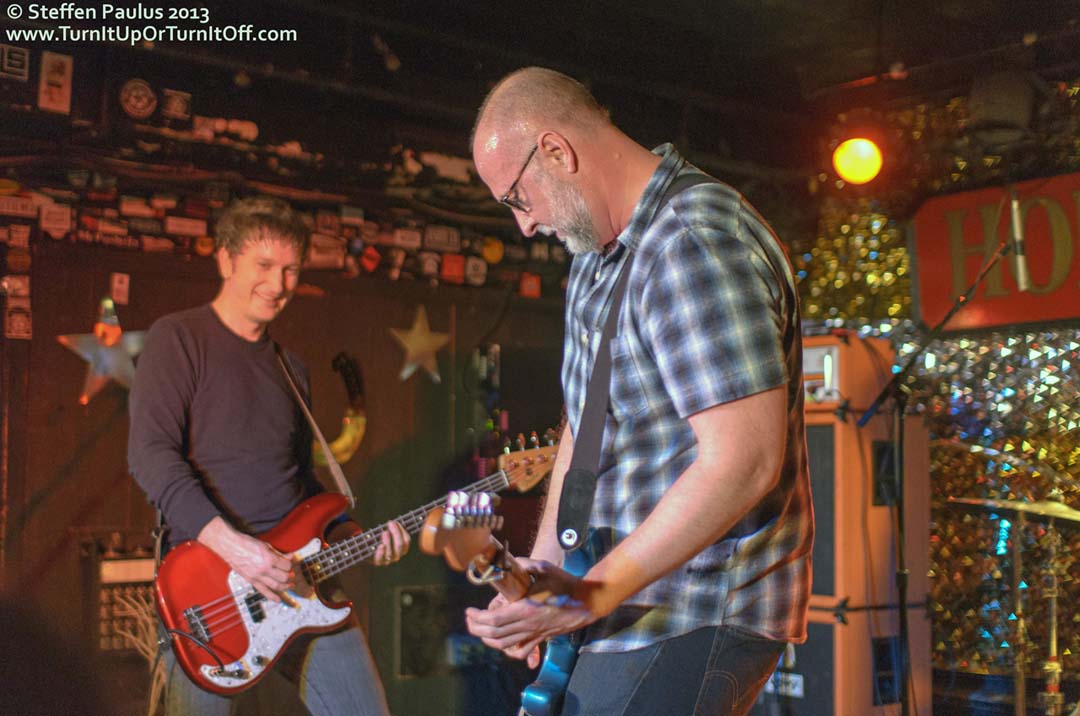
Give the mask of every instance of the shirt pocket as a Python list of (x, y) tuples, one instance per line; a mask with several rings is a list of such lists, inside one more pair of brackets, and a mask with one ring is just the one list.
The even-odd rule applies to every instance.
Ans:
[(637, 416), (648, 410), (649, 402), (640, 370), (632, 350), (631, 342), (625, 334), (611, 339), (610, 348), (612, 360), (612, 373), (610, 387), (610, 395), (612, 410), (616, 419), (621, 420)]

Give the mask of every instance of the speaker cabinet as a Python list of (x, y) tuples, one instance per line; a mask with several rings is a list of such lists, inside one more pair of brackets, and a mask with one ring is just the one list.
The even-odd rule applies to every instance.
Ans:
[[(899, 665), (897, 611), (892, 609), (888, 614), (863, 611), (848, 613), (846, 625), (839, 623), (829, 614), (811, 612), (807, 642), (792, 647), (760, 694), (751, 712), (753, 716), (846, 716), (895, 715), (900, 713), (899, 694)], [(909, 613), (912, 648), (912, 714), (932, 714), (929, 668), (929, 620), (924, 610), (913, 610)], [(925, 659), (914, 656), (918, 651), (926, 654)]]
[[(893, 417), (887, 407), (860, 429), (855, 423), (887, 381), (893, 358), (887, 341), (829, 336), (807, 339), (808, 346), (829, 357), (825, 362), (808, 359), (806, 433), (816, 525), (813, 555), (813, 580), (807, 642), (791, 649), (752, 711), (758, 716), (785, 714), (824, 716), (870, 716), (899, 714), (899, 607), (896, 588), (895, 485), (892, 452)], [(929, 519), (929, 469), (928, 438), (920, 417), (906, 417), (903, 474), (905, 503), (906, 559), (909, 574), (907, 595), (913, 704), (923, 716), (931, 711), (930, 624), (924, 604), (928, 593)]]

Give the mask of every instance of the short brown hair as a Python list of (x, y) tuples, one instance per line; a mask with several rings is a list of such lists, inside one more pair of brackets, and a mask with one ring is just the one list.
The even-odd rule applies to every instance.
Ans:
[(240, 253), (248, 242), (263, 238), (289, 243), (298, 250), (301, 257), (306, 256), (310, 242), (310, 230), (301, 217), (289, 204), (280, 199), (262, 196), (234, 201), (220, 216), (216, 225), (215, 236), (217, 249), (224, 248), (231, 254)]

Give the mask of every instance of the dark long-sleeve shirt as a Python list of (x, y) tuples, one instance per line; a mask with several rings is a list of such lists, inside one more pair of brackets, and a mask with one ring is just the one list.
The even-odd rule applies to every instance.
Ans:
[[(162, 317), (152, 325), (138, 363), (130, 398), (129, 469), (152, 503), (162, 510), (170, 530), (170, 545), (194, 538), (213, 517), (221, 515), (234, 526), (253, 535), (271, 528), (302, 500), (323, 490), (311, 467), (311, 431), (276, 360), (273, 341), (266, 334), (257, 342), (248, 342), (227, 329), (209, 304)], [(309, 395), (307, 370), (293, 354), (286, 352), (303, 394)]]

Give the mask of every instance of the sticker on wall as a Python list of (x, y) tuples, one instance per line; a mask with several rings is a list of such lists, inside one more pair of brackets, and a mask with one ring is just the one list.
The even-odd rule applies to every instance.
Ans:
[(130, 278), (129, 274), (123, 273), (110, 273), (110, 296), (116, 305), (128, 305), (129, 300)]
[(30, 55), (29, 49), (4, 44), (0, 44), (0, 79), (6, 79), (27, 82), (29, 77)]
[(424, 251), (419, 253), (417, 257), (419, 264), (421, 276), (429, 278), (438, 278), (440, 267), (440, 257), (438, 253), (431, 251)]
[(523, 272), (521, 276), (519, 287), (519, 295), (525, 298), (538, 299), (541, 297), (541, 276), (530, 272)]
[(48, 51), (44, 51), (42, 55), (38, 94), (38, 106), (41, 110), (70, 115), (73, 71), (73, 57)]
[(463, 284), (465, 280), (465, 257), (461, 254), (444, 254), (441, 267), (441, 277), (444, 282), (452, 284)]
[(32, 263), (32, 258), (30, 252), (24, 249), (9, 248), (6, 257), (6, 262), (8, 270), (18, 273), (29, 273)]
[(346, 253), (346, 245), (344, 240), (334, 236), (312, 233), (310, 241), (310, 248), (303, 264), (305, 268), (318, 269), (340, 269), (344, 267), (344, 261)]
[(201, 236), (196, 238), (193, 246), (196, 254), (205, 257), (209, 257), (214, 254), (216, 246), (215, 240), (211, 237), (207, 236)]
[(6, 303), (4, 317), (4, 335), (6, 339), (28, 340), (32, 339), (32, 321), (29, 297), (20, 297), (8, 296)]
[(481, 286), (485, 283), (487, 275), (487, 263), (481, 258), (477, 256), (467, 256), (465, 263), (465, 279), (468, 284), (474, 286)]
[(0, 279), (0, 294), (5, 294), (9, 297), (30, 297), (30, 277), (27, 275), (7, 275)]
[(374, 247), (369, 245), (364, 249), (359, 261), (360, 265), (366, 272), (371, 273), (377, 269), (381, 260), (381, 253)]
[(31, 228), (28, 224), (12, 224), (8, 226), (8, 242), (11, 247), (28, 251), (30, 242)]
[(492, 236), (488, 236), (483, 239), (481, 254), (487, 263), (493, 265), (500, 263), (504, 255), (504, 244), (498, 239)]
[(149, 118), (157, 107), (157, 97), (150, 85), (145, 80), (133, 78), (127, 81), (120, 90), (120, 99), (121, 107), (128, 116), (134, 119), (141, 120)]
[(191, 93), (168, 89), (163, 89), (162, 113), (164, 117), (185, 121), (191, 119), (191, 105), (192, 97)]
[(65, 204), (50, 204), (41, 206), (39, 221), (39, 225), (43, 232), (55, 240), (63, 239), (72, 229), (72, 208)]
[(27, 197), (15, 196), (0, 196), (0, 215), (13, 216), (25, 218), (35, 218), (38, 214), (38, 209), (33, 200)]

